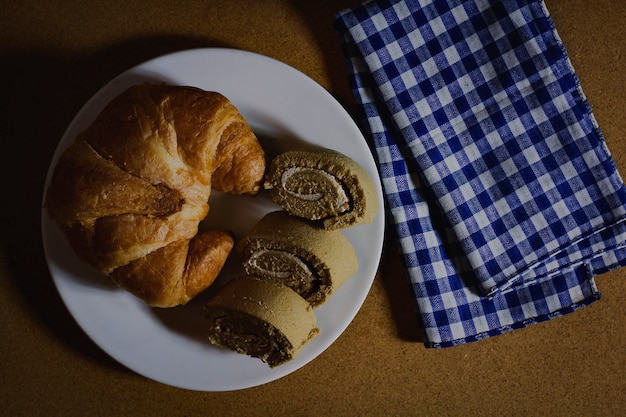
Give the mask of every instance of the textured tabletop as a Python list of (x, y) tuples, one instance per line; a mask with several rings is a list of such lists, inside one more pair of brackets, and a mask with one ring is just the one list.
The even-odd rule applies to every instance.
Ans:
[[(198, 47), (236, 48), (263, 54), (295, 67), (327, 89), (352, 115), (355, 107), (338, 38), (332, 26), (333, 14), (359, 1), (177, 1), (46, 1), (25, 0), (9, 2), (0, 14), (0, 125), (3, 189), (0, 199), (2, 243), (0, 249), (0, 386), (3, 415), (46, 416), (229, 416), (504, 415), (619, 415), (626, 407), (626, 333), (623, 328), (626, 311), (626, 270), (616, 270), (597, 277), (601, 300), (569, 315), (478, 342), (446, 349), (427, 349), (423, 345), (399, 254), (389, 238), (373, 286), (359, 313), (338, 340), (312, 362), (284, 378), (254, 388), (229, 392), (199, 392), (170, 387), (136, 374), (106, 355), (78, 326), (62, 302), (46, 266), (40, 234), (41, 199), (46, 172), (56, 145), (77, 111), (105, 83), (128, 68), (167, 53)], [(545, 0), (620, 172), (626, 172), (625, 63), (626, 31), (626, 3), (620, 0)]]

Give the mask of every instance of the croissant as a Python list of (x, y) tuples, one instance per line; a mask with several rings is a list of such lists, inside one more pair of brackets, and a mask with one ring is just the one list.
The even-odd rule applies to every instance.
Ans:
[(61, 156), (55, 168), (46, 196), (46, 209), (67, 237), (78, 257), (151, 306), (168, 307), (184, 304), (209, 286), (215, 280), (233, 247), (233, 236), (227, 231), (199, 232), (199, 224), (209, 212), (208, 201), (212, 187), (221, 192), (256, 195), (259, 191), (265, 170), (264, 151), (248, 124), (229, 100), (221, 94), (191, 87), (145, 84), (128, 88), (109, 103), (92, 123)]

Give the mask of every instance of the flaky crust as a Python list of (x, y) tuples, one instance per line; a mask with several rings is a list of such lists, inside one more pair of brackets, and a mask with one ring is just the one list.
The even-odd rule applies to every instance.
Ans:
[(129, 88), (110, 102), (95, 120), (62, 155), (55, 169), (46, 199), (46, 207), (50, 215), (65, 233), (78, 256), (150, 305), (165, 307), (184, 304), (212, 283), (221, 269), (233, 245), (233, 237), (227, 232), (198, 232), (198, 224), (209, 212), (208, 201), (212, 187), (221, 192), (253, 195), (259, 192), (265, 169), (265, 156), (262, 148), (248, 124), (225, 96), (191, 87), (144, 84)]

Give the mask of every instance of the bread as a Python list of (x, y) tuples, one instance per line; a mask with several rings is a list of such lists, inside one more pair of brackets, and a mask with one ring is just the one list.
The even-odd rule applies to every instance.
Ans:
[(208, 339), (212, 344), (260, 359), (271, 367), (280, 365), (294, 358), (310, 340), (314, 338), (320, 331), (316, 326), (316, 318), (311, 306), (297, 294), (285, 285), (272, 281), (268, 281), (249, 276), (244, 276), (232, 279), (205, 305), (204, 311), (209, 322)]
[(329, 296), (354, 274), (358, 268), (357, 256), (349, 240), (338, 230), (330, 230), (324, 229), (306, 220), (292, 216), (283, 211), (277, 211), (266, 214), (237, 245), (236, 250), (243, 256), (245, 273), (284, 283), (293, 289), (315, 307), (325, 302)]
[(212, 187), (223, 192), (255, 195), (260, 189), (265, 169), (265, 158), (263, 150), (248, 124), (226, 97), (218, 93), (204, 91), (194, 87), (142, 84), (127, 89), (109, 103), (91, 124), (61, 156), (53, 174), (46, 198), (46, 209), (65, 234), (78, 256), (102, 273), (110, 276), (113, 281), (153, 306), (166, 307), (184, 304), (211, 284), (221, 269), (233, 246), (233, 236), (226, 231), (198, 232), (198, 226), (209, 211), (208, 201)]
[(333, 150), (317, 150), (313, 151), (288, 151), (280, 154), (271, 161), (264, 186), (270, 193), (272, 201), (282, 206), (283, 209), (293, 215), (311, 220), (319, 220), (324, 227), (330, 229), (344, 228), (371, 221), (378, 209), (376, 190), (371, 179), (361, 166), (347, 156)]

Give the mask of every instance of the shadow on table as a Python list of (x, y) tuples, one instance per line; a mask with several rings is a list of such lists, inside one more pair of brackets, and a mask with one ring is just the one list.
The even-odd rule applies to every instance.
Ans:
[(72, 348), (98, 362), (121, 370), (125, 369), (96, 346), (79, 328), (64, 305), (56, 290), (47, 268), (42, 245), (40, 222), (44, 182), (53, 153), (66, 128), (85, 102), (111, 79), (130, 68), (152, 58), (178, 50), (202, 47), (222, 47), (226, 46), (203, 40), (181, 37), (141, 39), (113, 46), (95, 54), (84, 56), (64, 56), (53, 51), (21, 51), (0, 57), (0, 89), (2, 93), (0, 103), (0, 154), (2, 158), (0, 169), (3, 185), (0, 195), (0, 237), (4, 254), (6, 278), (13, 284), (37, 322), (41, 322)]
[(379, 271), (380, 278), (382, 281), (388, 297), (391, 310), (391, 315), (396, 325), (398, 337), (411, 342), (424, 342), (422, 328), (418, 318), (407, 274), (404, 268), (404, 262), (396, 244), (389, 238), (387, 238)]

